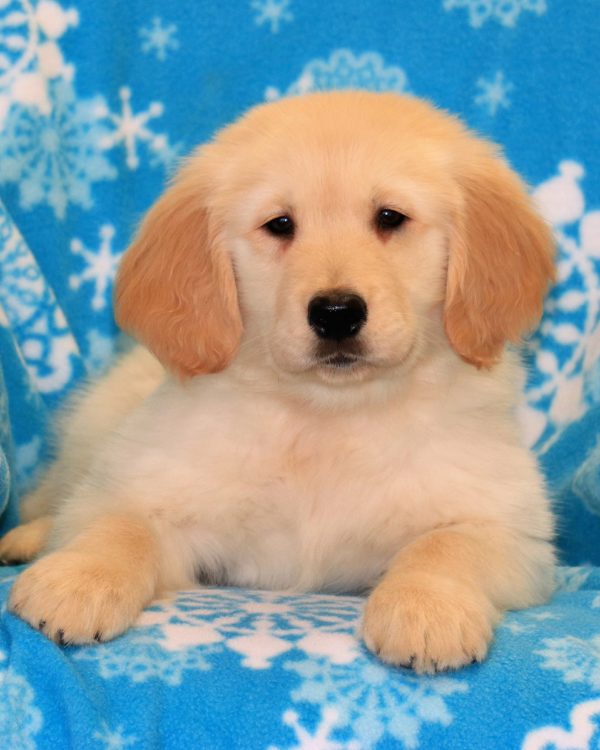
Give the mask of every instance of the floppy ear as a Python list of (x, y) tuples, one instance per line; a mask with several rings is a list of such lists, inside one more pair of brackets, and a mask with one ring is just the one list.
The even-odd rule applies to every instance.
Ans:
[(190, 161), (182, 170), (174, 183), (149, 211), (136, 237), (124, 256), (116, 281), (115, 292), (115, 315), (120, 326), (144, 343), (169, 370), (182, 377), (219, 371), (226, 367), (234, 355), (239, 344), (242, 328), (232, 264), (219, 240), (218, 234), (204, 200), (207, 189), (203, 175), (203, 157), (199, 156)]
[(445, 326), (447, 335), (455, 351), (466, 361), (480, 367), (491, 366), (497, 361), (507, 341), (518, 342), (522, 334), (535, 325), (541, 316), (544, 296), (554, 276), (552, 235), (549, 228), (535, 210), (522, 182), (510, 168), (485, 144), (477, 142), (481, 149), (467, 165), (459, 179), (463, 201), (456, 218), (450, 248), (445, 311)]

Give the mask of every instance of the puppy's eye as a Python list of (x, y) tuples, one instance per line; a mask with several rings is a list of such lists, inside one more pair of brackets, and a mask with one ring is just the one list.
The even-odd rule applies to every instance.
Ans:
[(264, 224), (263, 228), (270, 234), (277, 237), (290, 238), (294, 235), (295, 227), (293, 220), (288, 215), (283, 215), (272, 219)]
[(375, 219), (377, 228), (381, 231), (392, 231), (399, 228), (408, 218), (407, 216), (395, 210), (387, 208), (383, 208), (378, 211)]

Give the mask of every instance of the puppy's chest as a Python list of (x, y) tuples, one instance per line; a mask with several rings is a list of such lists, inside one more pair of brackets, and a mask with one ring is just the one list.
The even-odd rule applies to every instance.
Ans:
[(418, 451), (399, 433), (392, 439), (385, 440), (374, 431), (367, 440), (360, 430), (329, 430), (300, 432), (293, 437), (276, 444), (265, 442), (257, 447), (253, 458), (243, 470), (242, 484), (252, 487), (253, 505), (270, 511), (292, 525), (299, 535), (324, 541), (328, 535), (334, 537), (331, 543), (344, 537), (357, 540), (370, 534), (374, 528), (396, 517), (396, 527), (411, 524), (408, 518), (400, 519), (404, 498), (409, 494), (416, 463), (422, 461)]

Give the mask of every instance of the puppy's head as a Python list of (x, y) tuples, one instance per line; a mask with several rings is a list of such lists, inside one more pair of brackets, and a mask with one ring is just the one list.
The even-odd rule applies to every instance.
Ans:
[(189, 159), (174, 182), (149, 213), (122, 264), (116, 286), (117, 321), (147, 345), (166, 366), (183, 377), (225, 369), (239, 350), (285, 376), (339, 385), (378, 378), (411, 367), (433, 347), (450, 347), (463, 359), (477, 367), (494, 365), (507, 341), (514, 341), (539, 318), (546, 288), (553, 272), (550, 232), (534, 210), (522, 184), (491, 145), (474, 137), (453, 118), (417, 100), (390, 94), (342, 92), (289, 99), (256, 108)]

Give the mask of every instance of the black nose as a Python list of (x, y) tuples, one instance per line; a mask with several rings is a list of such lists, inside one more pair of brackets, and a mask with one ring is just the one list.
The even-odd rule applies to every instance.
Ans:
[(364, 300), (356, 294), (341, 292), (334, 292), (313, 297), (308, 306), (308, 322), (319, 337), (325, 339), (340, 340), (357, 335), (367, 319), (367, 306)]

